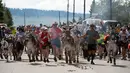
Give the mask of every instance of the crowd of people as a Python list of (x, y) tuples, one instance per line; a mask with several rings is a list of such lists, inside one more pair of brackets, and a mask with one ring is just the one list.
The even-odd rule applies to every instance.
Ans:
[[(79, 44), (81, 46), (77, 47), (82, 50), (83, 50), (83, 57), (88, 59), (86, 60), (90, 61), (91, 59), (91, 64), (95, 64), (94, 61), (93, 61), (97, 52), (99, 55), (101, 59), (103, 55), (104, 57), (104, 58), (109, 54), (108, 50), (108, 46), (110, 46), (110, 40), (114, 40), (114, 42), (116, 45), (116, 55), (120, 55), (122, 52), (122, 60), (127, 60), (127, 55), (129, 59), (130, 57), (130, 52), (129, 54), (130, 46), (130, 26), (123, 26), (123, 27), (116, 25), (118, 26), (110, 26), (110, 30), (109, 32), (101, 33), (103, 34), (97, 33), (99, 32), (95, 30), (95, 25), (93, 24), (90, 25), (90, 29), (88, 30), (86, 30), (86, 34), (81, 34), (77, 27), (75, 30), (76, 25), (68, 29), (64, 26), (60, 27), (58, 27), (58, 23), (55, 22), (51, 27), (43, 26), (42, 25), (39, 27), (29, 25), (25, 26), (20, 26), (15, 29), (16, 28), (10, 29), (5, 27), (1, 27), (0, 30), (0, 42), (1, 40), (0, 49), (0, 55), (1, 59), (3, 59), (5, 55), (6, 54), (2, 51), (6, 51), (5, 50), (9, 52), (10, 47), (9, 46), (10, 42), (12, 44), (12, 48), (11, 50), (13, 57), (14, 55), (14, 60), (15, 60), (19, 61), (23, 59), (21, 58), (24, 48), (27, 53), (29, 58), (29, 61), (32, 62), (36, 60), (39, 60), (39, 54), (40, 56), (40, 60), (46, 62), (50, 62), (49, 59), (50, 49), (51, 49), (54, 56), (54, 60), (56, 63), (58, 59), (61, 60), (64, 58), (63, 53), (67, 51), (64, 50), (64, 46), (66, 45), (66, 43), (64, 44), (63, 37), (68, 37), (73, 39), (71, 40), (75, 39), (75, 36), (79, 38), (77, 39), (80, 39)], [(8, 43), (5, 47), (5, 43), (2, 42), (6, 41)], [(77, 43), (70, 40), (69, 41), (73, 43)], [(72, 33), (71, 32), (73, 32), (73, 35), (68, 35)], [(8, 55), (7, 53), (6, 55), (7, 57), (4, 58), (8, 58)], [(82, 45), (86, 42), (84, 41), (88, 42), (84, 45)], [(82, 52), (78, 51), (79, 52), (82, 54)], [(69, 30), (70, 32), (66, 32)], [(73, 29), (73, 31), (70, 30)], [(104, 36), (99, 36), (102, 35)], [(86, 46), (88, 47), (83, 47)], [(114, 47), (113, 49), (115, 49)], [(111, 49), (110, 51), (112, 51)], [(128, 52), (128, 55), (127, 54)]]

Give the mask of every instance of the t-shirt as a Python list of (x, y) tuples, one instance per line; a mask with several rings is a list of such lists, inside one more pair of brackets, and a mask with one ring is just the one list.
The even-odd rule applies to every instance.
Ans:
[(12, 34), (15, 35), (16, 34), (16, 30), (14, 30), (16, 29), (12, 30)]
[(95, 41), (98, 41), (93, 38), (95, 37), (99, 37), (99, 35), (97, 31), (93, 31), (89, 30), (86, 32), (87, 36), (88, 40), (87, 38), (88, 44), (96, 44), (97, 42)]
[(43, 40), (44, 44), (40, 43), (43, 45), (47, 45), (46, 44), (48, 41), (48, 32), (42, 32), (41, 36), (40, 37), (42, 42)]
[(51, 37), (51, 39), (55, 39), (60, 37), (61, 34), (62, 36), (62, 32), (60, 28), (52, 28), (49, 30)]
[(119, 33), (120, 32), (120, 28), (116, 28), (116, 33)]
[(16, 32), (16, 36), (18, 41), (22, 41), (24, 38), (24, 34), (25, 36), (24, 32), (18, 32), (17, 34)]
[(129, 33), (128, 32), (124, 33), (122, 31), (119, 33), (120, 39), (121, 41), (122, 39), (122, 41), (126, 39), (128, 37)]
[(104, 42), (104, 35), (102, 34), (100, 34), (100, 38), (96, 41), (99, 43), (103, 44)]

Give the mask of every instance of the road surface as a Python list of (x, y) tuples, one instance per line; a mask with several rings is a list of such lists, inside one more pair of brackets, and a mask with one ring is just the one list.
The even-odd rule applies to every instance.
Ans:
[(87, 61), (87, 60), (81, 58), (80, 61), (80, 63), (78, 64), (69, 65), (65, 63), (65, 61), (63, 60), (56, 62), (53, 61), (53, 56), (50, 56), (50, 63), (39, 62), (31, 63), (28, 62), (28, 59), (25, 53), (22, 57), (24, 59), (20, 62), (14, 62), (12, 61), (8, 63), (7, 64), (5, 60), (0, 60), (0, 73), (130, 73), (130, 61), (117, 60), (117, 66), (113, 66), (112, 64), (108, 64), (106, 61), (102, 60), (100, 60), (96, 59), (95, 61), (96, 65), (92, 65), (88, 62)]

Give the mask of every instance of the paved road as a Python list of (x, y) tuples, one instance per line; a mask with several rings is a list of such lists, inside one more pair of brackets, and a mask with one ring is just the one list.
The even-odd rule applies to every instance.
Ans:
[(105, 61), (101, 60), (96, 60), (95, 63), (96, 61), (96, 65), (91, 65), (91, 66), (96, 73), (130, 73), (130, 61), (127, 61), (117, 60), (117, 65), (115, 66), (111, 64), (109, 64)]
[(80, 59), (80, 63), (78, 64), (71, 65), (65, 64), (64, 60), (62, 61), (58, 61), (57, 63), (53, 61), (53, 56), (51, 56), (50, 61), (51, 61), (50, 63), (38, 62), (33, 63), (29, 63), (26, 55), (23, 55), (23, 59), (22, 62), (13, 62), (7, 63), (3, 60), (0, 60), (0, 73), (130, 73), (130, 61), (126, 61), (118, 60), (117, 62), (117, 66), (113, 66), (109, 64), (105, 63), (107, 62), (103, 60), (95, 60), (96, 65), (92, 65), (87, 62), (86, 60), (82, 59)]

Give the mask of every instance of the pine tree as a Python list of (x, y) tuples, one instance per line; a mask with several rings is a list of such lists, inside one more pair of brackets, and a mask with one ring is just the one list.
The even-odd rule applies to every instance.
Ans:
[(0, 0), (0, 23), (3, 23), (4, 21), (4, 12), (3, 14), (4, 8), (3, 7), (2, 0)]
[(5, 9), (5, 17), (4, 15), (5, 22), (7, 25), (9, 27), (13, 25), (13, 21), (12, 16), (8, 8), (6, 6)]
[(92, 17), (92, 15), (95, 11), (95, 0), (93, 0), (92, 4), (91, 5), (90, 13), (90, 17)]
[(10, 12), (9, 9), (2, 4), (2, 0), (0, 0), (0, 23), (6, 23), (8, 27), (9, 26), (12, 26), (13, 24), (13, 22), (12, 19), (13, 21), (12, 16)]

